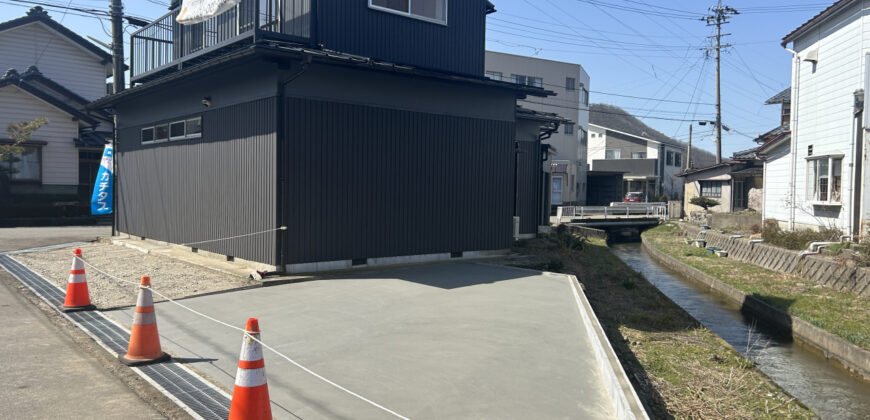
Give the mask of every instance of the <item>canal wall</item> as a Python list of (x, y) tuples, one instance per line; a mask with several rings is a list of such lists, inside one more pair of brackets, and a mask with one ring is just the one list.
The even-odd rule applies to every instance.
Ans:
[(586, 227), (573, 225), (567, 225), (570, 232), (578, 235), (585, 236), (591, 238), (597, 238), (605, 240), (607, 239), (607, 232), (604, 230)]
[(827, 332), (801, 319), (788, 314), (753, 296), (749, 295), (730, 285), (714, 277), (684, 263), (660, 251), (649, 243), (646, 238), (642, 238), (643, 247), (651, 257), (663, 265), (679, 273), (688, 279), (704, 286), (724, 297), (745, 311), (759, 318), (791, 332), (791, 336), (822, 351), (827, 358), (832, 358), (836, 360), (849, 370), (857, 374), (866, 381), (870, 381), (870, 352), (863, 349), (837, 336)]
[(801, 256), (800, 252), (785, 249), (762, 243), (750, 243), (746, 238), (733, 238), (729, 235), (709, 230), (702, 232), (698, 226), (683, 224), (682, 227), (692, 239), (706, 239), (706, 246), (718, 247), (728, 252), (728, 258), (732, 258), (742, 262), (749, 263), (771, 270), (801, 277), (811, 282), (843, 292), (854, 293), (864, 299), (870, 300), (870, 268), (860, 267), (851, 262), (814, 255)]

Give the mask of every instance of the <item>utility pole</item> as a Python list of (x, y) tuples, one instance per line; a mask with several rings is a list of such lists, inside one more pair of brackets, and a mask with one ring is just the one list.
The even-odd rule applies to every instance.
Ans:
[[(113, 85), (113, 93), (116, 94), (124, 90), (125, 84), (124, 67), (123, 28), (122, 24), (123, 14), (122, 0), (110, 0), (110, 11), (112, 31)], [(118, 174), (117, 169), (116, 146), (119, 133), (118, 127), (119, 121), (116, 111), (113, 115), (112, 161), (112, 236), (115, 236), (117, 227), (117, 183)]]
[(720, 75), (720, 65), (721, 49), (731, 47), (731, 44), (721, 44), (721, 38), (731, 34), (722, 34), (721, 29), (722, 25), (729, 23), (728, 20), (732, 15), (739, 14), (737, 10), (728, 6), (723, 6), (721, 0), (718, 0), (717, 6), (711, 9), (712, 14), (701, 19), (707, 22), (707, 26), (716, 26), (716, 35), (710, 37), (715, 39), (715, 46), (707, 48), (708, 52), (715, 49), (716, 73), (715, 71), (716, 101), (716, 163), (721, 163), (722, 126), (721, 115), (721, 98)]
[(123, 13), (123, 8), (121, 0), (110, 0), (110, 11), (112, 30), (112, 41), (113, 73), (113, 93), (118, 93), (124, 90), (125, 83), (124, 70), (124, 59), (123, 36), (124, 34), (122, 25)]
[(694, 123), (690, 123), (689, 126), (689, 133), (687, 150), (686, 163), (686, 168), (684, 169), (688, 170), (692, 168), (691, 163), (692, 142), (693, 124)]

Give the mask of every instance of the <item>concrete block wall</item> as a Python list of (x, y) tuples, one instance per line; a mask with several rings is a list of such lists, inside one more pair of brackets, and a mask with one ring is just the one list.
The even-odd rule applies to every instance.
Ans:
[(698, 226), (683, 224), (682, 227), (689, 237), (695, 239), (706, 238), (706, 246), (719, 247), (728, 252), (728, 257), (746, 263), (750, 263), (770, 270), (801, 277), (813, 283), (822, 285), (839, 291), (854, 293), (865, 299), (870, 299), (870, 268), (858, 267), (853, 263), (814, 255), (801, 256), (799, 251), (793, 251), (762, 243), (751, 243), (745, 238), (731, 238), (731, 235), (710, 231), (702, 232)]

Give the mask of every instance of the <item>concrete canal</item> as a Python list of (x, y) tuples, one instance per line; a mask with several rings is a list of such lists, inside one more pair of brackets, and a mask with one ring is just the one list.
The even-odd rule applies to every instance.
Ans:
[(727, 342), (740, 353), (757, 363), (760, 369), (777, 383), (824, 419), (870, 419), (870, 385), (852, 376), (817, 353), (792, 342), (791, 337), (779, 335), (773, 330), (743, 314), (724, 299), (704, 290), (660, 265), (645, 252), (640, 243), (619, 243), (612, 246), (612, 251), (624, 262), (643, 275), (660, 290), (704, 325)]

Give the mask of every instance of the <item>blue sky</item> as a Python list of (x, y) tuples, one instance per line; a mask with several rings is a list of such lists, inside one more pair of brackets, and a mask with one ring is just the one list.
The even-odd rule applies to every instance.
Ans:
[[(591, 101), (619, 105), (663, 133), (685, 141), (688, 133), (688, 122), (674, 120), (714, 120), (714, 61), (706, 58), (703, 48), (709, 45), (714, 30), (696, 18), (707, 14), (714, 1), (668, 0), (493, 0), (498, 11), (488, 19), (487, 49), (581, 64), (591, 76)], [(723, 123), (733, 130), (723, 134), (723, 156), (755, 146), (751, 138), (776, 127), (779, 117), (779, 106), (764, 105), (764, 101), (789, 85), (791, 55), (779, 45), (782, 37), (831, 3), (817, 0), (766, 0), (762, 3), (749, 0), (734, 0), (724, 3), (744, 12), (733, 17), (723, 32), (732, 34), (724, 39), (735, 46), (723, 54), (722, 75)], [(52, 17), (78, 33), (109, 43), (109, 21), (83, 12), (47, 8)], [(125, 13), (152, 20), (167, 12), (165, 0), (124, 1)], [(34, 3), (17, 0), (0, 0), (0, 21), (10, 20), (23, 15)], [(84, 9), (108, 10), (108, 0), (46, 0), (40, 2)], [(711, 128), (696, 126), (693, 144), (710, 151), (716, 150)], [(637, 99), (614, 94), (658, 99)], [(128, 35), (136, 28), (126, 27)]]

